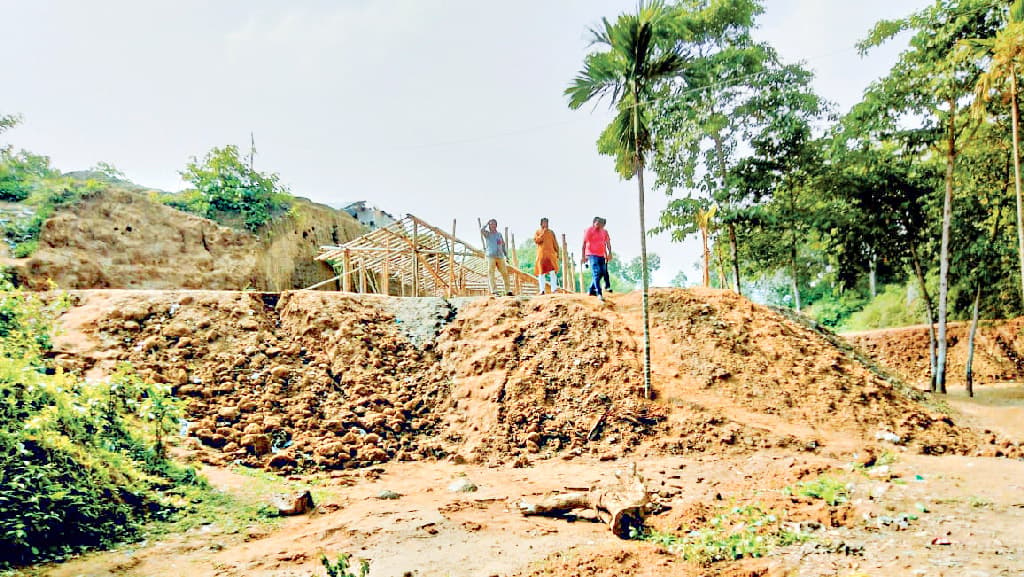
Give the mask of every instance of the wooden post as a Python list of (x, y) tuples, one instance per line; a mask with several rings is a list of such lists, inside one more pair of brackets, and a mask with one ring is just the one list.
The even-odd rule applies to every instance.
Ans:
[(360, 254), (358, 261), (359, 279), (359, 292), (365, 295), (367, 286), (366, 285), (365, 255)]
[(391, 238), (389, 235), (386, 239), (385, 244), (386, 251), (384, 260), (382, 264), (382, 272), (383, 276), (382, 283), (382, 291), (385, 296), (390, 296), (390, 273), (389, 269), (390, 257), (390, 250)]
[(351, 263), (351, 254), (349, 249), (344, 249), (342, 266), (343, 270), (342, 278), (343, 292), (351, 292), (351, 274), (352, 270)]
[(568, 253), (566, 236), (563, 232), (562, 237), (561, 255), (562, 271), (562, 283), (564, 288), (569, 292), (576, 292), (569, 286), (575, 286), (569, 284), (572, 282), (571, 275), (571, 260)]
[[(511, 257), (512, 265), (517, 271), (519, 268), (517, 253), (515, 248), (516, 244), (514, 234), (508, 237), (511, 244)], [(515, 291), (517, 295), (523, 295), (521, 279), (518, 274), (513, 274), (514, 278), (513, 284), (515, 287)]]
[(455, 277), (454, 268), (454, 256), (456, 232), (456, 219), (453, 219), (452, 230), (452, 237), (448, 240), (449, 248), (449, 257), (448, 261), (449, 271), (449, 285), (447, 293), (448, 298), (452, 298), (454, 294)]
[(412, 268), (412, 288), (413, 296), (420, 296), (419, 285), (419, 267), (417, 255), (418, 245), (418, 224), (413, 220), (413, 238), (412, 257), (410, 261)]

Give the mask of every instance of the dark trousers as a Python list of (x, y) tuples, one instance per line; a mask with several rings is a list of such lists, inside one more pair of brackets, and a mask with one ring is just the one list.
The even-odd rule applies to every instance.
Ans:
[(602, 278), (607, 282), (609, 278), (607, 266), (606, 258), (592, 255), (588, 255), (588, 260), (592, 274), (592, 283), (589, 290), (591, 295), (602, 295), (601, 282)]

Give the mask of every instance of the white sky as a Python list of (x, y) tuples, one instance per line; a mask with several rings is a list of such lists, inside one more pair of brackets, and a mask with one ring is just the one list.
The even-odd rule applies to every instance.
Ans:
[[(276, 0), (162, 1), (0, 0), (0, 52), (6, 56), (0, 75), (0, 114), (22, 113), (25, 123), (3, 136), (15, 146), (50, 156), (56, 168), (70, 172), (108, 161), (140, 184), (172, 191), (186, 187), (177, 174), (191, 156), (203, 156), (211, 147), (235, 144), (246, 151), (250, 132), (256, 133), (256, 169), (278, 173), (294, 194), (337, 206), (365, 199), (398, 216), (411, 212), (446, 230), (457, 219), (457, 237), (476, 243), (476, 219), (496, 218), (522, 243), (545, 215), (578, 257), (581, 234), (594, 215), (606, 216), (615, 251), (627, 258), (640, 254), (636, 182), (619, 180), (611, 158), (597, 155), (595, 140), (611, 116), (606, 104), (569, 111), (563, 91), (580, 67), (588, 48), (588, 28), (635, 7), (634, 0), (527, 0), (499, 2), (476, 0)], [(861, 59), (852, 46), (878, 19), (904, 16), (929, 4), (929, 0), (767, 0), (758, 36), (774, 45), (786, 61), (802, 61), (817, 73), (816, 89), (844, 111), (855, 103), (868, 82), (886, 73), (902, 46), (895, 44)], [(681, 269), (695, 282), (698, 242), (670, 243), (666, 237), (649, 239), (648, 250), (663, 257), (653, 283), (664, 285)], [(653, 224), (666, 201), (664, 193), (648, 189), (647, 222)]]

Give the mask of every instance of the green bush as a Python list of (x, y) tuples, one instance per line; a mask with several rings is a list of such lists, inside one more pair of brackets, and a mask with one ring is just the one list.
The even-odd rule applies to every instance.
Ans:
[(812, 481), (798, 483), (796, 488), (787, 488), (787, 494), (795, 494), (807, 497), (821, 499), (825, 501), (828, 505), (833, 507), (846, 502), (849, 496), (849, 492), (845, 484), (833, 478), (826, 476), (822, 476)]
[(201, 162), (194, 157), (180, 174), (195, 187), (195, 191), (187, 191), (189, 197), (199, 196), (202, 201), (189, 201), (188, 206), (198, 208), (205, 204), (207, 217), (224, 224), (234, 224), (236, 215), (241, 219), (241, 223), (247, 230), (255, 231), (288, 208), (291, 198), (286, 188), (280, 184), (278, 175), (273, 173), (268, 174), (255, 171), (241, 159), (237, 146), (230, 145), (222, 148), (213, 148)]
[(12, 246), (14, 255), (19, 258), (31, 255), (38, 247), (38, 241), (43, 225), (53, 214), (57, 208), (75, 203), (105, 188), (106, 185), (94, 180), (79, 180), (63, 177), (46, 179), (37, 183), (28, 197), (24, 199), (24, 204), (34, 208), (34, 212), (28, 217), (13, 220), (4, 225), (2, 231), (6, 241)]
[(59, 558), (82, 548), (108, 545), (133, 535), (145, 520), (168, 517), (175, 509), (163, 491), (178, 484), (196, 482), (195, 473), (165, 460), (162, 441), (167, 431), (174, 427), (182, 409), (165, 387), (145, 383), (124, 366), (107, 382), (89, 383), (47, 366), (42, 355), (49, 347), (53, 316), (66, 304), (60, 299), (43, 302), (39, 297), (17, 291), (5, 282), (0, 297), (0, 568)]
[(908, 287), (904, 285), (889, 285), (861, 310), (849, 316), (840, 329), (847, 331), (867, 330), (912, 325), (924, 322), (924, 305), (918, 297), (908, 302), (908, 292), (916, 293), (920, 291), (908, 291)]

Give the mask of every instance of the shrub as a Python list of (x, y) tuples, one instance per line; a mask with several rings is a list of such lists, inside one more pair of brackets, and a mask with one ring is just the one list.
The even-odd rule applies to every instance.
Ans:
[(828, 505), (833, 507), (846, 502), (848, 500), (849, 492), (847, 486), (842, 482), (827, 476), (822, 476), (812, 481), (798, 483), (795, 489), (791, 488), (787, 488), (788, 494), (795, 494), (807, 497), (821, 499), (825, 501)]
[(132, 536), (146, 519), (167, 517), (175, 508), (161, 491), (180, 483), (196, 482), (195, 474), (164, 459), (162, 441), (167, 430), (175, 425), (180, 407), (165, 388), (143, 382), (126, 366), (120, 368), (109, 382), (89, 383), (46, 365), (42, 354), (50, 347), (50, 334), (55, 313), (66, 304), (63, 298), (45, 302), (38, 297), (15, 290), (5, 281), (0, 299), (0, 568), (60, 557), (82, 548), (106, 545)]

